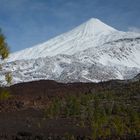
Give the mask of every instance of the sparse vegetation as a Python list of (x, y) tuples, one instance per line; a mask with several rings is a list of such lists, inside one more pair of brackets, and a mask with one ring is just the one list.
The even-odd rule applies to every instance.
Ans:
[[(78, 87), (77, 85), (75, 89), (73, 85), (65, 84), (60, 85), (61, 89), (58, 90), (58, 84), (55, 89), (53, 83), (53, 90), (51, 86), (46, 87), (52, 89), (45, 93), (41, 94), (44, 88), (48, 83), (44, 85), (40, 90), (41, 86), (34, 86), (33, 83), (29, 83), (34, 90), (32, 92), (29, 85), (27, 88), (24, 84), (15, 85), (4, 89), (10, 89), (12, 95), (15, 95), (12, 98), (8, 99), (10, 96), (6, 92), (0, 96), (1, 100), (0, 102), (1, 116), (2, 116), (0, 120), (3, 124), (0, 128), (10, 125), (14, 127), (17, 122), (23, 125), (16, 125), (16, 128), (13, 128), (14, 131), (21, 131), (27, 128), (27, 132), (31, 132), (32, 136), (22, 136), (24, 140), (29, 138), (34, 140), (36, 135), (40, 134), (39, 135), (41, 139), (56, 139), (65, 140), (69, 139), (82, 140), (133, 140), (139, 140), (140, 136), (140, 81), (135, 82), (108, 82), (90, 85), (91, 84), (86, 84), (85, 88), (83, 84)], [(67, 88), (75, 90), (62, 90)], [(32, 104), (33, 100), (37, 102), (36, 104)], [(27, 121), (22, 121), (26, 118)], [(79, 91), (80, 87), (83, 87)], [(19, 91), (16, 94), (15, 91)], [(9, 100), (3, 101), (5, 99)], [(18, 134), (15, 135), (18, 137)], [(45, 112), (43, 111), (45, 108)], [(11, 115), (4, 115), (9, 114)], [(64, 88), (61, 87), (64, 86)], [(66, 92), (69, 91), (69, 93)]]
[(55, 118), (65, 117), (67, 118), (76, 119), (77, 122), (79, 127), (90, 127), (91, 131), (91, 136), (93, 139), (97, 139), (101, 138), (103, 139), (111, 137), (119, 137), (117, 138), (132, 136), (136, 136), (140, 135), (140, 101), (138, 97), (140, 96), (140, 84), (139, 81), (136, 85), (132, 83), (129, 87), (123, 88), (119, 90), (114, 89), (110, 90), (106, 90), (94, 93), (86, 94), (82, 94), (77, 96), (75, 95), (70, 95), (63, 98), (58, 98), (53, 99), (48, 107), (45, 111), (45, 116), (52, 119)]

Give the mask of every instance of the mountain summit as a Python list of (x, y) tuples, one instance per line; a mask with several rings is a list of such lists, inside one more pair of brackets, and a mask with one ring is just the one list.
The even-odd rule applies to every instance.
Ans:
[(21, 51), (11, 54), (6, 64), (3, 65), (4, 70), (0, 72), (0, 81), (4, 84), (4, 79), (3, 73), (8, 72), (12, 72), (13, 78), (13, 84), (21, 82), (31, 81), (43, 79), (55, 80), (59, 82), (97, 82), (104, 81), (112, 79), (127, 79), (132, 78), (140, 72), (140, 34), (136, 33), (119, 31), (109, 26), (97, 19), (92, 18), (86, 22), (77, 27), (70, 31), (56, 37), (43, 43), (30, 48), (25, 49)]
[[(91, 35), (95, 36), (99, 34), (105, 34), (103, 35), (108, 34), (112, 32), (117, 31), (116, 29), (112, 28), (112, 27), (107, 25), (98, 19), (94, 18), (92, 18), (90, 19), (86, 22), (82, 24), (82, 25), (77, 28), (79, 30), (83, 31), (83, 35)], [(76, 30), (75, 28), (74, 30)]]
[(21, 59), (32, 59), (42, 57), (50, 56), (54, 56), (58, 54), (66, 54), (71, 55), (79, 51), (81, 51), (91, 47), (94, 47), (102, 44), (113, 39), (111, 36), (113, 33), (117, 32), (117, 30), (105, 24), (98, 19), (92, 18), (91, 19), (77, 27), (72, 30), (54, 38), (48, 41), (38, 45), (31, 48), (28, 48), (22, 51), (17, 52), (12, 54), (10, 57), (9, 61), (13, 61)]

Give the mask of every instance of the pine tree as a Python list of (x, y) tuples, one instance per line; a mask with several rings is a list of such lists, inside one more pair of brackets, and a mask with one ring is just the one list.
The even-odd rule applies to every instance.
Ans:
[(8, 57), (9, 53), (9, 51), (8, 46), (5, 40), (5, 37), (1, 31), (0, 29), (0, 59), (2, 59), (2, 60)]
[[(8, 45), (6, 41), (6, 39), (1, 30), (0, 28), (0, 70), (2, 70), (2, 65), (3, 61), (1, 61), (8, 57), (9, 53), (9, 50)], [(5, 74), (5, 80), (8, 81), (6, 82), (10, 84), (12, 79), (12, 78), (9, 72)]]
[(5, 79), (8, 84), (11, 84), (12, 80), (12, 76), (10, 72), (9, 72), (5, 74)]

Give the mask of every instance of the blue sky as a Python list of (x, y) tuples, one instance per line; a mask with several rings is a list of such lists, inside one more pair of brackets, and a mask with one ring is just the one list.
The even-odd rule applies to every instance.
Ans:
[(7, 40), (12, 52), (24, 49), (45, 41), (64, 32), (68, 31), (80, 24), (93, 17), (97, 18), (101, 20), (107, 24), (112, 26), (119, 30), (127, 31), (129, 30), (133, 31), (140, 32), (140, 0), (0, 0), (0, 27), (3, 31), (6, 36)]

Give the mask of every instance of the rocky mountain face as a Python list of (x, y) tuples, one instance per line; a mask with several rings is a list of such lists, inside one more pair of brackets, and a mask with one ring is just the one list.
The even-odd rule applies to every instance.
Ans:
[(135, 81), (140, 81), (140, 73), (138, 74), (132, 79), (130, 80)]
[(99, 20), (93, 18), (88, 21), (70, 31), (52, 39), (42, 44), (11, 54), (10, 56), (3, 65), (3, 69), (0, 73), (0, 78), (1, 84), (6, 84), (3, 76), (5, 72), (12, 72), (13, 78), (12, 84), (23, 82), (32, 81), (43, 79), (55, 80), (59, 82), (65, 82), (63, 83), (72, 82), (93, 82), (106, 81), (112, 79), (129, 79), (140, 73), (140, 34), (136, 33), (119, 31), (105, 24)]

